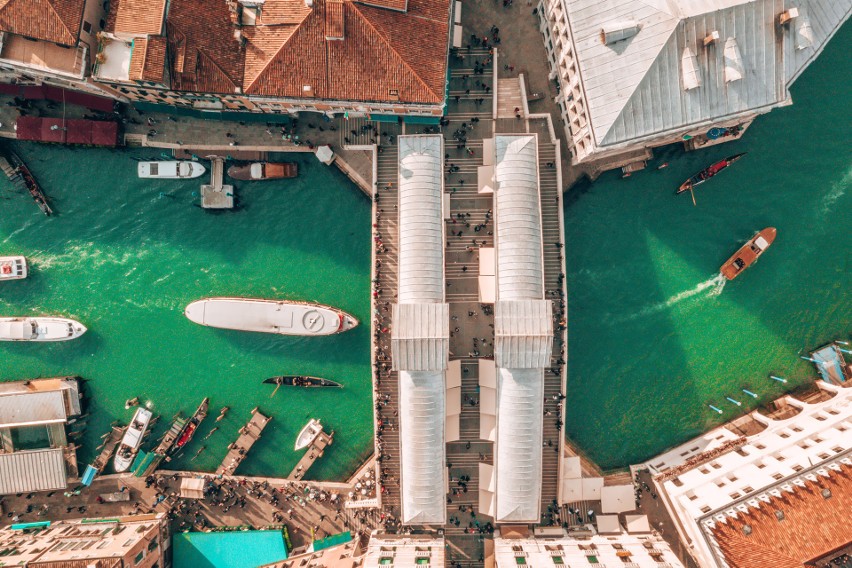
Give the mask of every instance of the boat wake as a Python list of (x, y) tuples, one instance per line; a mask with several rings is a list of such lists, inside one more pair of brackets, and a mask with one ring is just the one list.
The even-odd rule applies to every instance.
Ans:
[(832, 211), (836, 202), (842, 197), (844, 196), (846, 190), (852, 181), (852, 168), (846, 172), (843, 178), (833, 184), (830, 190), (823, 198), (821, 202), (820, 211), (822, 215), (826, 215)]
[(662, 312), (680, 303), (697, 297), (704, 298), (709, 298), (719, 296), (724, 288), (727, 281), (727, 279), (720, 273), (698, 284), (691, 289), (679, 293), (661, 302), (648, 306), (637, 312), (628, 316), (619, 319), (617, 323), (633, 320)]

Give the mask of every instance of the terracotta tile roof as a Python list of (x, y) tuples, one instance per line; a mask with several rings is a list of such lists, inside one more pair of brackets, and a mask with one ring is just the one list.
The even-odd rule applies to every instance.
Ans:
[(148, 81), (162, 83), (164, 77), (167, 49), (167, 39), (162, 36), (153, 36), (146, 38), (138, 38), (134, 40), (129, 72), (129, 79), (137, 81)]
[(113, 33), (140, 35), (160, 35), (163, 30), (163, 24), (166, 10), (167, 0), (109, 0), (110, 7), (107, 19), (106, 30)]
[(166, 25), (172, 74), (172, 87), (182, 91), (233, 94), (242, 83), (244, 52), (234, 34), (235, 30), (231, 23), (228, 5), (223, 0), (171, 0), (168, 11)]
[[(852, 467), (842, 464), (840, 473), (829, 469), (830, 477), (817, 476), (820, 483), (807, 481), (804, 487), (794, 486), (794, 493), (782, 491), (780, 498), (773, 497), (768, 504), (760, 500), (760, 509), (750, 508), (748, 513), (739, 513), (736, 518), (728, 518), (726, 523), (718, 522), (712, 532), (730, 568), (801, 568), (829, 553), (852, 542), (852, 534), (848, 527), (852, 505)], [(822, 490), (828, 488), (832, 495), (827, 499), (823, 497)], [(743, 532), (744, 524), (751, 528), (751, 533), (747, 535)], [(783, 512), (783, 520), (777, 520), (776, 511)]]
[(68, 46), (76, 45), (79, 36), (85, 4), (85, 0), (0, 0), (0, 31), (6, 32)]
[(344, 39), (344, 19), (343, 0), (327, 0), (325, 14), (325, 27), (326, 39)]
[(407, 11), (408, 0), (357, 0), (363, 4), (375, 6), (400, 11)]
[[(245, 92), (256, 95), (301, 97), (304, 86), (310, 85), (316, 98), (344, 100), (421, 103), (435, 104), (443, 101), (445, 81), (448, 36), (449, 2), (445, 0), (412, 0), (407, 14), (346, 1), (342, 2), (344, 41), (326, 41), (326, 12), (329, 8), (329, 0), (315, 0), (314, 7), (271, 59), (265, 62), (259, 59), (247, 65)], [(295, 0), (277, 0), (282, 3)], [(399, 93), (392, 96), (391, 89)]]

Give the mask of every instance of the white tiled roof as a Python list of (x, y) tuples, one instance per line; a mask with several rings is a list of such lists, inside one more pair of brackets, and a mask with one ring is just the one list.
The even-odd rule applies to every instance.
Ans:
[(442, 371), (447, 368), (449, 353), (449, 305), (445, 303), (427, 303), (423, 304), (398, 304), (394, 306), (392, 329), (392, 362), (394, 370), (423, 371)]

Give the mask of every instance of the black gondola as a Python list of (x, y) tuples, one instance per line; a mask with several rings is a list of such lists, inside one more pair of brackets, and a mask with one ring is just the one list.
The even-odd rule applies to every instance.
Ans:
[(291, 386), (308, 388), (319, 387), (332, 387), (343, 388), (341, 384), (331, 380), (309, 376), (276, 376), (264, 380), (264, 383), (273, 384), (280, 386)]

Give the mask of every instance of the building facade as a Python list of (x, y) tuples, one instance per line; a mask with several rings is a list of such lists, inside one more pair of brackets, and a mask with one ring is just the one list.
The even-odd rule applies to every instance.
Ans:
[(167, 520), (164, 513), (101, 519), (82, 519), (14, 525), (0, 529), (0, 552), (4, 565), (26, 568), (170, 568), (170, 537)]
[(609, 169), (649, 157), (651, 148), (683, 141), (689, 150), (738, 138), (756, 116), (792, 103), (789, 87), (818, 54), (852, 12), (852, 0), (688, 0), (635, 2), (631, 0), (540, 0), (537, 11), (548, 58), (551, 79), (556, 82), (560, 93), (556, 98), (574, 164), (600, 162), (600, 169)]

